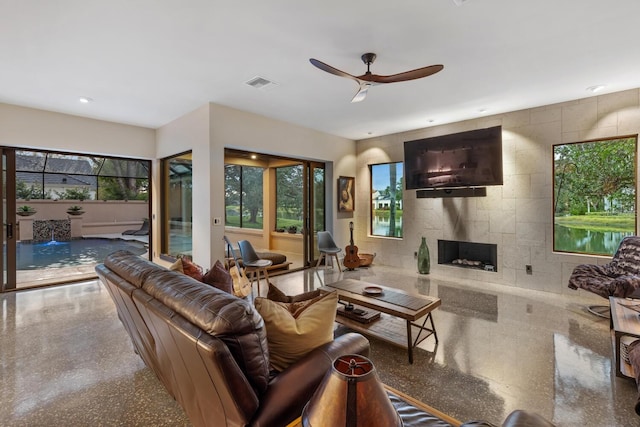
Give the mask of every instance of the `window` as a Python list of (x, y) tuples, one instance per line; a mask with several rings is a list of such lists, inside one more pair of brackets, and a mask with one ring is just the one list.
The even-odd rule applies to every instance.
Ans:
[(191, 254), (192, 249), (192, 155), (190, 152), (162, 160), (163, 174), (163, 187), (162, 234), (162, 240), (161, 252), (174, 257), (181, 254)]
[(96, 156), (25, 150), (18, 150), (16, 154), (16, 191), (18, 199), (88, 200), (148, 200), (148, 187), (150, 171), (149, 161)]
[(263, 168), (258, 167), (227, 164), (225, 167), (225, 225), (244, 228), (263, 229)]
[(553, 147), (554, 167), (554, 251), (601, 255), (613, 255), (623, 237), (636, 234), (636, 154), (637, 136), (556, 145)]
[(403, 162), (370, 165), (371, 187), (371, 234), (375, 236), (395, 237), (402, 238), (403, 189)]
[(293, 226), (298, 230), (302, 229), (303, 204), (303, 165), (293, 165), (295, 166), (280, 167), (276, 168), (276, 229), (286, 230)]

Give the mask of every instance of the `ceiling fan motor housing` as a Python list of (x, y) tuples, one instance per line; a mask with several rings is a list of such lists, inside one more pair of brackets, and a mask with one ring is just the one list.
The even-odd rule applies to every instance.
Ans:
[(366, 53), (361, 56), (362, 61), (367, 65), (368, 65), (374, 62), (377, 56), (375, 53)]

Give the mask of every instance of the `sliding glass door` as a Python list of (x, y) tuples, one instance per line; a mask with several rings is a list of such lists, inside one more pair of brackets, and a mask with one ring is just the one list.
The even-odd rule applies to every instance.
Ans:
[(308, 265), (314, 265), (319, 256), (317, 242), (317, 232), (326, 230), (325, 216), (326, 210), (325, 167), (324, 163), (308, 162), (306, 169), (306, 180), (307, 184), (305, 188), (307, 194), (305, 198), (307, 201), (307, 213), (304, 217), (308, 218), (307, 229), (305, 244), (306, 249), (305, 256)]
[(179, 255), (192, 255), (192, 155), (190, 151), (162, 160), (162, 188), (161, 239), (161, 254), (177, 257)]
[(0, 213), (3, 226), (3, 252), (0, 261), (0, 265), (3, 275), (1, 291), (16, 289), (16, 237), (18, 232), (16, 222), (15, 170), (15, 150), (0, 147), (0, 155), (2, 159), (2, 173), (0, 177), (0, 190), (2, 198), (2, 209)]
[(0, 147), (2, 170), (0, 190), (2, 194), (3, 251), (1, 265), (3, 276), (1, 291), (63, 283), (96, 277), (95, 265), (103, 261), (108, 254), (118, 250), (128, 250), (139, 255), (148, 254), (148, 247), (152, 245), (150, 230), (150, 192), (151, 162), (144, 160)]

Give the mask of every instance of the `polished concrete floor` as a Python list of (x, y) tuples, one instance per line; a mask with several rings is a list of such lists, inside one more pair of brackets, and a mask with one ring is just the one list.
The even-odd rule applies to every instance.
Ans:
[[(605, 301), (581, 291), (564, 295), (535, 292), (476, 282), (458, 282), (375, 265), (371, 268), (340, 273), (333, 269), (314, 269), (273, 277), (272, 282), (286, 292), (293, 294), (349, 277), (441, 298), (442, 306), (433, 313), (439, 344), (430, 336), (416, 351), (414, 364), (408, 364), (406, 351), (371, 338), (371, 357), (382, 381), (460, 420), (483, 419), (499, 425), (512, 410), (522, 408), (536, 411), (559, 426), (640, 426), (640, 418), (634, 412), (637, 392), (634, 380), (613, 376), (609, 322), (585, 312), (584, 305)], [(0, 426), (175, 426), (190, 425), (185, 415), (135, 353), (107, 292), (96, 280), (83, 283), (0, 294), (1, 334), (0, 357)]]

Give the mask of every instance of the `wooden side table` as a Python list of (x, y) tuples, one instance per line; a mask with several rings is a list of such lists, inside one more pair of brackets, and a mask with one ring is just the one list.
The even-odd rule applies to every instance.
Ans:
[[(614, 297), (610, 297), (610, 304), (611, 318), (610, 327), (612, 332), (613, 352), (613, 356), (615, 359), (615, 373), (617, 377), (626, 377), (635, 378), (635, 373), (633, 368), (630, 364), (621, 362), (620, 348), (622, 336), (628, 336), (640, 339), (640, 300), (636, 300)], [(625, 304), (631, 306), (636, 306), (638, 310), (626, 307), (620, 304)]]

